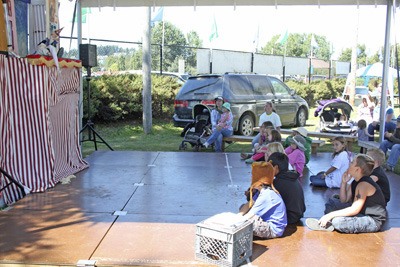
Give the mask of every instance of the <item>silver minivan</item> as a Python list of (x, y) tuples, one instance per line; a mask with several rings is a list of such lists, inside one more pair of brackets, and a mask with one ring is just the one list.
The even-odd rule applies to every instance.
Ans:
[(184, 127), (189, 123), (193, 122), (192, 113), (192, 107), (196, 104), (201, 103), (210, 106), (215, 106), (215, 97), (222, 96), (226, 102), (230, 102), (232, 112), (234, 116), (233, 129), (241, 135), (253, 135), (253, 127), (258, 125), (259, 116), (264, 112), (264, 106), (267, 101), (273, 102), (275, 112), (280, 116), (283, 126), (304, 126), (308, 118), (309, 108), (307, 102), (280, 80), (271, 76), (256, 74), (224, 74), (222, 75), (202, 75), (190, 77), (182, 87), (178, 93), (175, 100), (175, 113), (173, 117), (174, 125), (178, 127)]

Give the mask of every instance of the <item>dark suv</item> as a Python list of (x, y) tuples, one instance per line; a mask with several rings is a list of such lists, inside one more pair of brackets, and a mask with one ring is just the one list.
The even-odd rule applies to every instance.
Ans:
[(283, 126), (295, 125), (300, 126), (304, 126), (308, 117), (309, 108), (307, 102), (280, 80), (272, 76), (253, 74), (225, 74), (221, 75), (203, 75), (190, 77), (182, 87), (176, 96), (175, 105), (175, 113), (173, 117), (174, 125), (178, 127), (184, 127), (188, 123), (193, 121), (192, 112), (192, 107), (196, 104), (201, 103), (210, 106), (215, 106), (215, 97), (222, 96), (224, 100), (230, 103), (232, 112), (234, 116), (233, 129), (242, 135), (253, 135), (253, 126), (258, 126), (259, 117), (264, 111), (264, 106), (267, 101), (271, 101), (274, 105), (274, 109), (280, 117)]

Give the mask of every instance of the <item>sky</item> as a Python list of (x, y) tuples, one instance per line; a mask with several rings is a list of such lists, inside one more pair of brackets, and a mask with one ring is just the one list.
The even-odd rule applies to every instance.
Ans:
[[(366, 52), (371, 55), (376, 53), (384, 44), (386, 17), (386, 6), (380, 6), (328, 6), (286, 6), (270, 7), (256, 6), (206, 7), (196, 6), (198, 7), (164, 7), (164, 20), (174, 24), (185, 34), (195, 30), (203, 41), (203, 47), (250, 52), (255, 50), (255, 41), (258, 31), (258, 50), (262, 47), (275, 35), (284, 33), (287, 29), (288, 33), (312, 33), (325, 36), (333, 45), (334, 52), (333, 59), (338, 56), (343, 49), (352, 47), (356, 39), (357, 27), (358, 29), (358, 44), (365, 44), (367, 48)], [(83, 27), (83, 37), (89, 37), (93, 39), (102, 39), (141, 42), (144, 30), (146, 7), (122, 8), (103, 7), (103, 8), (92, 8), (88, 21)], [(59, 10), (60, 26), (65, 27), (61, 35), (70, 37), (72, 21), (74, 1), (61, 1)], [(215, 17), (219, 37), (210, 43), (209, 39), (212, 29), (213, 17)], [(60, 44), (69, 50), (69, 41), (62, 40)], [(152, 11), (152, 16), (156, 15), (158, 7), (154, 7)], [(392, 23), (392, 39), (394, 40), (395, 27)], [(397, 26), (397, 35), (400, 30)], [(73, 34), (76, 36), (76, 27)]]

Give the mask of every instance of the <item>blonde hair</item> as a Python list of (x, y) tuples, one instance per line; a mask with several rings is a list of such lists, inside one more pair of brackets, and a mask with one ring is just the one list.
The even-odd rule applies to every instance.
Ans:
[(273, 143), (269, 143), (265, 146), (267, 147), (267, 152), (265, 152), (265, 161), (266, 159), (266, 162), (271, 154), (276, 152), (285, 153), (284, 149), (281, 143), (279, 142), (271, 142)]
[(380, 166), (385, 162), (386, 158), (384, 153), (381, 149), (375, 148), (369, 148), (366, 154), (372, 158), (372, 159), (378, 163), (378, 166)]

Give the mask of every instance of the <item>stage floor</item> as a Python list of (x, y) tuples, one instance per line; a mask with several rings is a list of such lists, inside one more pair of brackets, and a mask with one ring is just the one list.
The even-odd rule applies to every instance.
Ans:
[[(153, 152), (117, 151), (97, 151), (85, 159), (91, 164), (89, 168), (77, 174), (70, 184), (60, 184), (44, 193), (32, 194), (16, 203), (10, 210), (0, 212), (0, 266), (11, 264), (21, 264), (64, 266), (75, 266), (79, 260), (96, 260), (96, 266), (139, 265), (158, 266), (205, 266), (202, 262), (195, 260), (195, 224), (215, 214), (228, 211), (237, 212), (239, 206), (245, 202), (244, 190), (250, 185), (251, 167), (240, 160), (239, 153)], [(252, 266), (318, 266), (322, 265), (337, 266), (353, 266), (368, 265), (391, 266), (400, 264), (400, 176), (388, 172), (392, 195), (388, 205), (389, 219), (382, 232), (371, 234), (360, 234), (348, 235), (335, 232), (313, 232), (301, 224), (287, 228), (285, 237), (272, 240), (258, 240), (253, 242)], [(307, 209), (305, 218), (322, 216), (326, 199), (339, 190), (312, 188), (309, 184), (309, 175), (327, 169), (331, 160), (331, 153), (313, 155), (301, 181), (304, 189)]]

